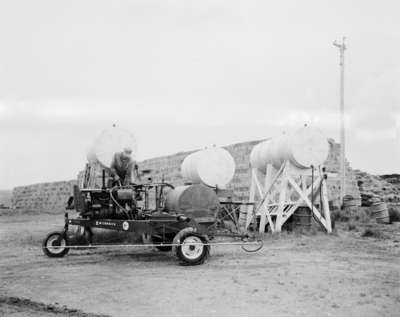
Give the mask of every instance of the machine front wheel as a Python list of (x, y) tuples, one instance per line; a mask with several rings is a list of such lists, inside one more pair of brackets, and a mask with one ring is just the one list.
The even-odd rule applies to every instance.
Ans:
[(49, 234), (48, 234), (46, 238), (43, 240), (42, 247), (44, 254), (48, 256), (49, 257), (62, 257), (66, 255), (69, 251), (69, 247), (66, 247), (67, 243), (67, 239), (63, 236), (63, 233), (59, 232), (53, 232)]
[(206, 244), (207, 240), (203, 237), (194, 233), (190, 232), (184, 232), (179, 238), (174, 240), (178, 241), (179, 245), (175, 249), (175, 254), (180, 261), (182, 265), (198, 265), (203, 263), (207, 259), (209, 255), (209, 251), (210, 247)]

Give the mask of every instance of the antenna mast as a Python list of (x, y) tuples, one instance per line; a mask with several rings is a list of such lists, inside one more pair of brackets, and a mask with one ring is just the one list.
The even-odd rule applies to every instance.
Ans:
[(346, 49), (345, 40), (344, 36), (341, 43), (334, 41), (333, 45), (339, 48), (340, 54), (340, 141), (341, 145), (340, 152), (340, 204), (343, 204), (343, 199), (346, 193), (346, 189), (345, 176), (346, 172), (345, 165), (345, 129), (344, 106), (344, 52)]

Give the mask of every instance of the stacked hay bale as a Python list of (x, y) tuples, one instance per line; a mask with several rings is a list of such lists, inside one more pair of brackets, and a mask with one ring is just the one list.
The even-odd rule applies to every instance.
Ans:
[[(62, 212), (66, 201), (73, 191), (72, 186), (78, 183), (82, 188), (81, 183), (85, 182), (85, 173), (80, 171), (78, 181), (48, 183), (18, 187), (14, 189), (13, 194), (12, 207), (22, 210), (30, 210), (50, 212)], [(249, 164), (251, 149), (262, 140), (239, 143), (224, 147), (234, 158), (236, 165), (235, 174), (232, 180), (227, 187), (234, 200), (248, 201), (249, 195), (249, 191), (251, 176), (251, 170)], [(182, 163), (185, 157), (195, 151), (188, 151), (166, 156), (154, 158), (139, 162), (139, 170), (150, 170), (150, 173), (146, 174), (145, 178), (151, 177), (153, 181), (164, 181), (169, 182), (175, 185), (183, 185), (184, 181), (180, 169)], [(325, 163), (328, 172), (338, 173), (339, 169), (339, 163), (340, 145), (329, 139), (330, 149), (329, 156)], [(328, 183), (329, 199), (332, 206), (340, 206), (339, 198), (340, 184), (339, 177), (328, 177)], [(358, 200), (360, 196), (355, 176), (348, 163), (347, 165), (346, 182), (346, 192)], [(98, 177), (93, 184), (97, 187), (101, 186), (99, 173), (95, 173)]]
[(66, 181), (46, 183), (17, 187), (13, 189), (11, 207), (17, 211), (26, 212), (38, 212), (59, 213), (65, 210), (66, 203), (73, 191), (73, 187), (77, 182), (74, 180), (70, 181)]
[(12, 191), (10, 190), (0, 190), (0, 209), (4, 209), (12, 207), (11, 206)]
[(180, 167), (182, 163), (186, 156), (196, 151), (191, 151), (189, 152), (181, 152), (172, 155), (154, 158), (143, 161), (139, 163), (139, 167), (141, 171), (149, 171), (145, 177), (150, 178), (155, 182), (159, 182), (164, 181), (171, 183), (175, 185), (183, 185), (184, 181), (182, 176), (180, 172)]
[[(224, 147), (234, 158), (236, 165), (235, 175), (227, 187), (233, 195), (232, 199), (246, 201), (249, 197), (249, 192), (251, 177), (251, 170), (249, 164), (251, 151), (255, 145), (265, 140), (238, 143)], [(138, 164), (141, 170), (151, 170), (149, 177), (156, 181), (160, 181), (163, 179), (168, 182), (178, 185), (182, 185), (184, 181), (180, 172), (180, 167), (185, 157), (195, 151), (182, 152), (172, 155), (146, 160)], [(340, 144), (335, 143), (331, 138), (329, 141), (330, 148), (329, 155), (325, 163), (324, 163), (328, 172), (338, 174), (339, 168)], [(346, 186), (346, 192), (356, 200), (359, 207), (361, 199), (357, 184), (357, 180), (347, 161)], [(338, 175), (333, 177), (328, 178), (329, 199), (332, 206), (339, 208), (341, 204), (339, 199), (340, 189), (340, 181)]]
[(249, 191), (251, 180), (251, 171), (249, 163), (250, 161), (250, 154), (254, 146), (264, 140), (257, 141), (247, 142), (235, 144), (225, 147), (231, 154), (235, 158), (236, 167), (235, 174), (232, 180), (227, 187), (234, 193), (234, 198), (240, 201), (244, 201), (248, 200), (249, 196)]
[[(251, 171), (249, 167), (249, 158), (251, 150), (259, 141), (253, 141), (251, 142), (247, 142), (235, 144), (224, 147), (235, 159), (236, 167), (234, 176), (232, 180), (227, 186), (227, 190), (232, 193), (235, 199), (240, 200), (247, 200), (249, 192)], [(180, 168), (185, 157), (196, 151), (190, 151), (188, 152), (182, 152), (167, 156), (149, 159), (139, 163), (140, 170), (148, 170), (152, 171), (147, 175), (154, 181), (160, 181), (164, 180), (175, 185), (183, 185), (184, 183)]]
[[(340, 196), (340, 180), (339, 176), (340, 166), (340, 144), (335, 143), (333, 139), (329, 139), (330, 149), (328, 157), (325, 163), (325, 165), (327, 172), (336, 174), (336, 177), (329, 177), (327, 181), (328, 188), (329, 192), (329, 199), (332, 207), (338, 209), (341, 207)], [(348, 200), (352, 199), (358, 208), (361, 204), (361, 198), (357, 183), (357, 178), (350, 166), (350, 165), (346, 160), (346, 178), (345, 182), (346, 186), (346, 193)]]

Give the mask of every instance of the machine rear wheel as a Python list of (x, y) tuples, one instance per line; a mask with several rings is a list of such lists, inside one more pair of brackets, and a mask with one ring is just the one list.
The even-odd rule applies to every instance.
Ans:
[(179, 245), (175, 249), (175, 254), (180, 261), (182, 265), (198, 265), (203, 263), (208, 258), (210, 246), (206, 245), (207, 241), (206, 238), (191, 232), (185, 232), (179, 236), (179, 239), (174, 239), (174, 241), (177, 241)]
[(44, 254), (48, 256), (49, 257), (62, 257), (66, 255), (69, 251), (69, 247), (66, 247), (67, 243), (67, 239), (65, 237), (64, 238), (62, 233), (58, 232), (53, 232), (49, 234), (48, 234), (46, 238), (43, 240), (42, 247)]

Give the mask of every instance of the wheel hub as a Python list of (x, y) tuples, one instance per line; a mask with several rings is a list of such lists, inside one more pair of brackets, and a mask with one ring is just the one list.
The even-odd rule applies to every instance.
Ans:
[(47, 242), (47, 247), (50, 251), (51, 252), (55, 254), (61, 253), (64, 249), (66, 244), (65, 240), (63, 239), (60, 240), (57, 236), (56, 236), (49, 238), (49, 240)]
[(199, 238), (195, 236), (190, 236), (185, 239), (182, 244), (181, 248), (182, 252), (186, 257), (190, 259), (194, 259), (198, 258), (202, 254), (204, 247), (203, 241)]

